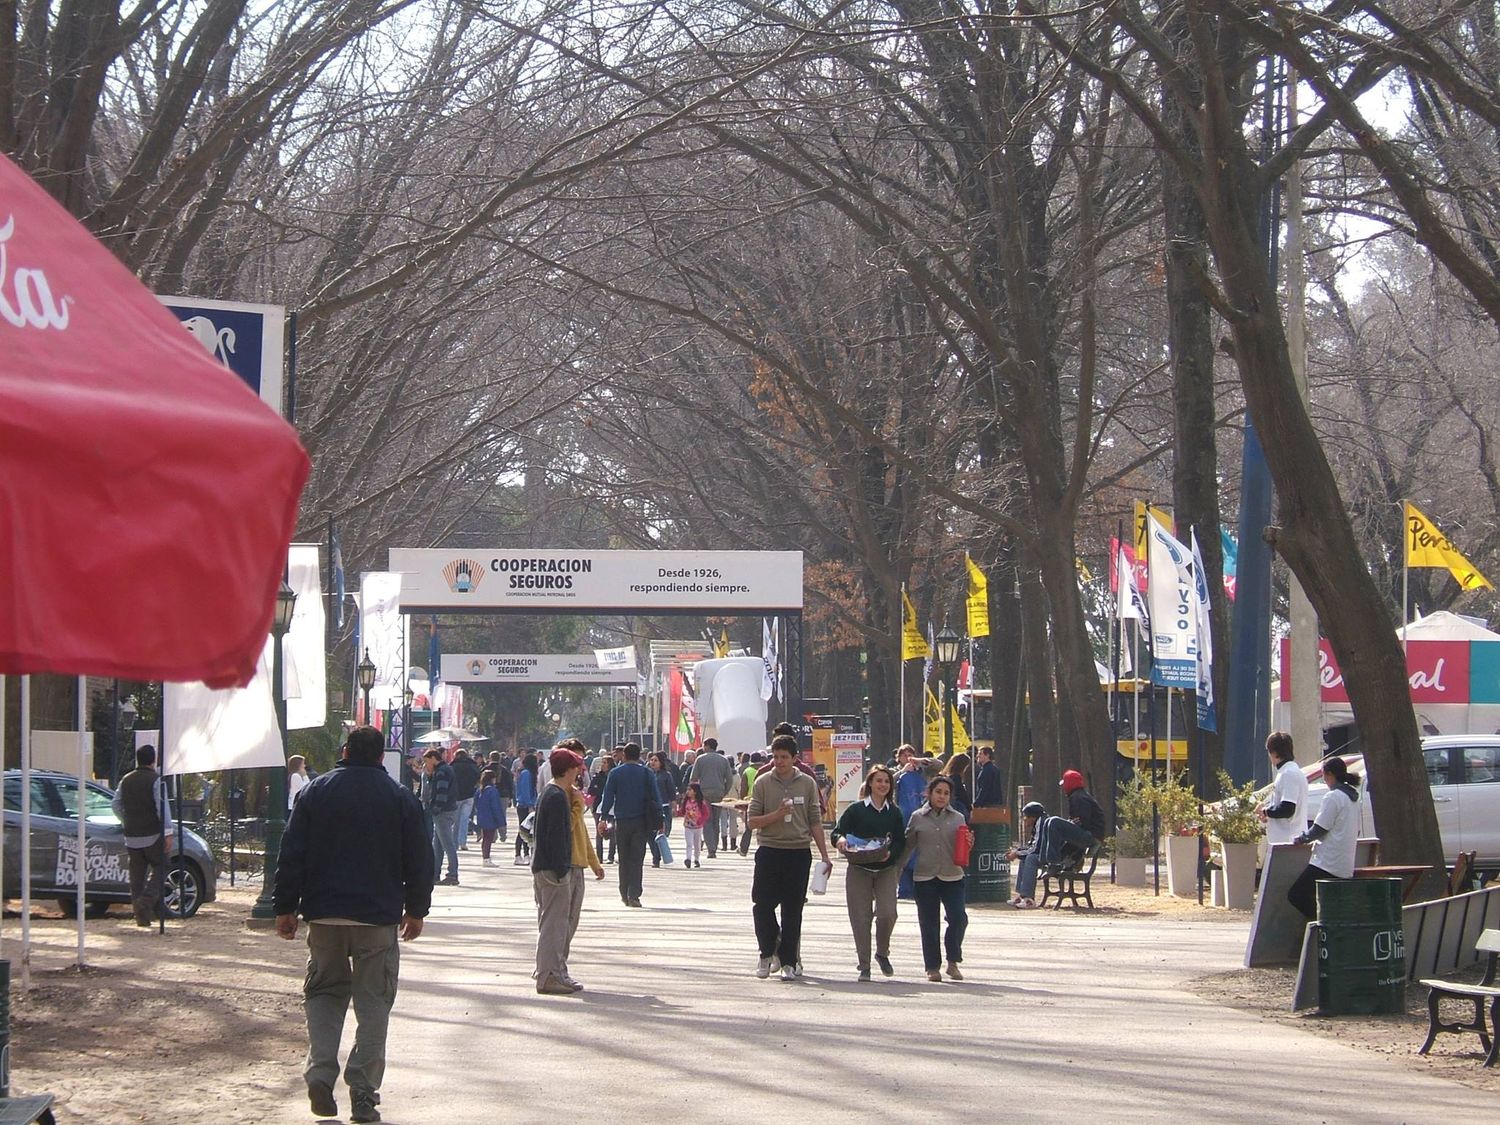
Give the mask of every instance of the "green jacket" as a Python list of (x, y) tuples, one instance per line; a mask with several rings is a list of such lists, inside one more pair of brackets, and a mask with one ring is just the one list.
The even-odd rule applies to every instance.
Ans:
[(888, 799), (882, 809), (877, 810), (866, 800), (861, 800), (845, 808), (831, 834), (831, 839), (835, 847), (840, 839), (850, 835), (867, 839), (890, 836), (889, 858), (884, 863), (860, 865), (877, 870), (887, 868), (897, 863), (905, 844), (906, 831), (904, 818), (894, 801)]

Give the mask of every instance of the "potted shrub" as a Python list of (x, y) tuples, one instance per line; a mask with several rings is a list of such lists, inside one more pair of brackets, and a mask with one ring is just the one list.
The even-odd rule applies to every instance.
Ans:
[(1151, 794), (1159, 819), (1161, 831), (1165, 839), (1169, 893), (1176, 897), (1196, 898), (1200, 841), (1198, 831), (1199, 809), (1197, 796), (1187, 784), (1187, 773), (1185, 769), (1175, 774), (1168, 771), (1162, 778), (1151, 782)]
[(1210, 836), (1223, 872), (1225, 905), (1231, 909), (1251, 909), (1254, 901), (1258, 846), (1262, 830), (1256, 811), (1256, 785), (1253, 781), (1237, 788), (1227, 773), (1221, 770), (1218, 775), (1221, 800), (1204, 808), (1203, 829)]
[(1113, 842), (1116, 883), (1126, 886), (1144, 886), (1147, 860), (1152, 851), (1152, 828), (1153, 812), (1152, 779), (1149, 771), (1139, 771), (1117, 787), (1116, 812), (1119, 823)]

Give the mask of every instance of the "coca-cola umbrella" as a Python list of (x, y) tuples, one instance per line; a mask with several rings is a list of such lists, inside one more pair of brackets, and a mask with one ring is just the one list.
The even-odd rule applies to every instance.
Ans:
[(244, 686), (252, 677), (267, 636), (309, 463), (293, 429), (238, 379), (212, 360), (139, 280), (13, 163), (0, 156), (0, 650), (0, 674), (45, 672), (145, 680), (204, 681), (212, 687)]

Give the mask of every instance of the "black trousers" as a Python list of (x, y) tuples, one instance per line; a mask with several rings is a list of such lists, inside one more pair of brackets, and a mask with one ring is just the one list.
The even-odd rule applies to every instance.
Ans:
[(1330, 880), (1340, 878), (1310, 864), (1294, 882), (1287, 892), (1287, 900), (1309, 920), (1316, 919), (1316, 881), (1321, 880)]
[[(811, 851), (806, 848), (784, 849), (761, 845), (755, 852), (752, 891), (753, 917), (759, 952), (762, 957), (778, 956), (783, 965), (793, 965), (799, 962), (801, 926), (811, 868)], [(778, 924), (777, 909), (781, 910)]]
[(618, 880), (621, 897), (625, 900), (638, 899), (642, 896), (643, 878), (643, 865), (648, 841), (645, 817), (618, 818), (615, 830), (618, 846)]

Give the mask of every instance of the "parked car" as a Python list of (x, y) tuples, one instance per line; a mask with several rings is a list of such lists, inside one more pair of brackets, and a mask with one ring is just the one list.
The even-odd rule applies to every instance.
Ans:
[[(31, 806), (31, 897), (56, 898), (61, 909), (70, 914), (76, 909), (78, 804), (78, 781), (73, 775), (34, 769), (30, 776)], [(111, 903), (130, 903), (127, 855), (121, 825), (111, 807), (113, 792), (92, 780), (85, 787), (85, 820), (87, 877), (85, 911), (89, 917), (101, 916)], [(197, 833), (183, 829), (180, 864), (177, 833), (169, 837), (163, 903), (168, 916), (191, 917), (203, 903), (215, 899), (216, 867), (211, 849)], [(21, 885), (21, 836), (22, 774), (18, 769), (4, 773), (4, 897), (19, 898)]]
[[(1476, 851), (1476, 867), (1487, 870), (1500, 870), (1500, 737), (1479, 735), (1448, 735), (1423, 738), (1423, 752), (1446, 862), (1451, 868), (1460, 852)], [(1315, 817), (1326, 791), (1321, 763), (1303, 767), (1309, 782), (1307, 813), (1309, 820)], [(1361, 836), (1376, 836), (1370, 802), (1361, 798)], [(1363, 756), (1358, 754), (1341, 755), (1352, 771), (1365, 780)]]

